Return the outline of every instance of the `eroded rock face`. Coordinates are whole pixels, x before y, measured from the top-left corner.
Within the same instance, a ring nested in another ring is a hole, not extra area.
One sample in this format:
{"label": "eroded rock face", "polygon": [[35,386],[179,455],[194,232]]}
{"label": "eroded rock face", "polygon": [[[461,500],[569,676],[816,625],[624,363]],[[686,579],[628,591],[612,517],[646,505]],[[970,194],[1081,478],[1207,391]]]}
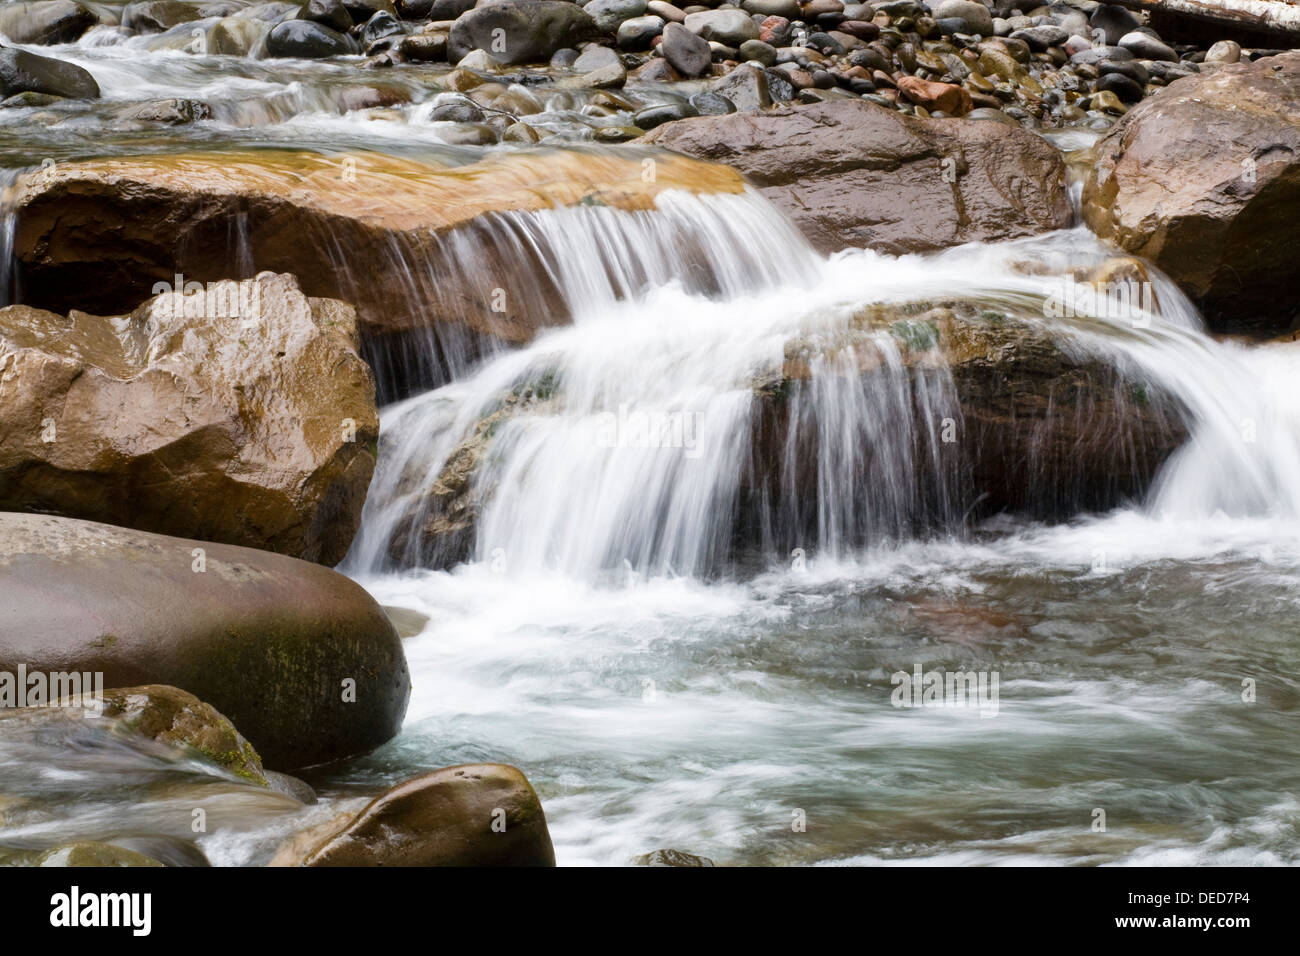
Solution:
{"label": "eroded rock face", "polygon": [[242,282],[222,281],[190,293],[164,292],[125,317],[103,318],[74,311],[66,317],[18,305],[0,309],[0,508],[84,518],[180,536],[266,549],[331,565],[343,559],[355,533],[375,463],[378,423],[373,374],[359,355],[355,313],[345,303],[303,296],[293,276],[268,274]]}
{"label": "eroded rock face", "polygon": [[517,768],[500,764],[472,764],[444,768],[402,783],[371,803],[340,832],[327,839],[307,856],[304,866],[555,866],[554,852],[541,803],[529,782]]}
{"label": "eroded rock face", "polygon": [[0,513],[0,670],[57,671],[100,672],[107,687],[166,684],[189,692],[227,717],[272,769],[290,770],[364,753],[391,738],[400,728],[410,690],[409,676],[399,637],[377,603],[350,579],[318,565],[262,551],[145,533],[96,523],[48,516]]}
{"label": "eroded rock face", "polygon": [[1064,164],[1058,151],[1031,133],[990,124],[915,118],[856,99],[777,109],[760,114],[702,117],[664,124],[643,139],[693,157],[732,166],[793,220],[813,245],[825,253],[849,247],[868,247],[893,254],[933,250],[970,241],[996,241],[1041,233],[1069,225],[1071,219]]}
{"label": "eroded rock face", "polygon": [[[634,210],[651,208],[661,190],[740,193],[745,185],[734,171],[666,153],[656,159],[655,175],[647,182],[641,156],[590,155],[564,151],[497,157],[450,169],[370,154],[351,157],[354,164],[319,155],[265,150],[254,154],[192,154],[66,163],[21,181],[13,198],[18,206],[14,250],[26,303],[50,310],[86,309],[106,314],[133,309],[159,281],[171,282],[177,272],[200,282],[246,275],[247,265],[295,275],[307,295],[342,299],[356,306],[363,331],[371,341],[433,327],[456,346],[462,338],[526,342],[540,326],[567,322],[568,312],[535,249],[507,242],[495,214],[589,203]],[[510,290],[502,304],[498,289]]]}
{"label": "eroded rock face", "polygon": [[1249,327],[1286,328],[1300,312],[1294,292],[1300,285],[1300,217],[1295,213],[1300,207],[1300,51],[1221,67],[1210,73],[1181,79],[1134,108],[1095,146],[1097,161],[1084,189],[1084,217],[1100,236],[1159,265],[1197,302],[1213,325],[1225,329]]}

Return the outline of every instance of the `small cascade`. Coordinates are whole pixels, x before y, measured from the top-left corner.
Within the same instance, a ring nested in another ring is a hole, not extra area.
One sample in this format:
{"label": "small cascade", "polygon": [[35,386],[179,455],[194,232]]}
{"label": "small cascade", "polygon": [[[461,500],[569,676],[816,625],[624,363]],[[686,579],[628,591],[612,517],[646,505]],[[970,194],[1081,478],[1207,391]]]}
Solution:
{"label": "small cascade", "polygon": [[[980,513],[981,494],[973,490],[969,447],[952,438],[964,429],[962,398],[928,320],[899,319],[935,303],[968,303],[1046,335],[1064,352],[1108,370],[1112,420],[1089,421],[1092,405],[1065,405],[1127,468],[1151,475],[1160,457],[1124,428],[1126,415],[1159,414],[1170,442],[1187,425],[1194,436],[1158,476],[1149,503],[1159,510],[1292,508],[1281,476],[1299,474],[1288,457],[1300,451],[1251,379],[1255,354],[1205,337],[1194,309],[1165,277],[1151,273],[1119,314],[1103,297],[1078,301],[1076,276],[1115,260],[1082,228],[1030,241],[955,249],[937,256],[892,258],[861,251],[820,258],[759,198],[664,195],[655,213],[576,209],[496,218],[493,225],[544,266],[574,321],[539,333],[526,347],[487,358],[451,383],[385,409],[379,466],[348,567],[358,571],[482,560],[530,571],[556,570],[590,580],[625,574],[712,575],[749,555],[769,564],[797,553],[843,556],[868,545],[963,529]],[[1031,453],[1016,479],[1054,504],[1048,516],[1123,503],[1131,482],[1089,495],[1071,485],[1069,449],[1064,463]],[[1215,470],[1207,466],[1250,418],[1273,445],[1255,444]],[[885,323],[863,323],[866,305],[886,316]],[[1233,475],[1231,491],[1214,476]]]}

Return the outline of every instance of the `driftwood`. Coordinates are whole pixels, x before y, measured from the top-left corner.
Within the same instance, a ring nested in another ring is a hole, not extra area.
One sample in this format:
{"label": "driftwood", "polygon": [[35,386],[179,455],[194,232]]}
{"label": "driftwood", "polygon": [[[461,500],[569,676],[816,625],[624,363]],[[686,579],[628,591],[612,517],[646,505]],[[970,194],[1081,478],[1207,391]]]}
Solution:
{"label": "driftwood", "polygon": [[1239,34],[1249,40],[1261,40],[1288,47],[1300,46],[1300,3],[1295,0],[1105,0],[1117,5],[1146,12],[1159,21],[1176,24],[1192,21],[1196,24],[1222,28],[1224,38]]}

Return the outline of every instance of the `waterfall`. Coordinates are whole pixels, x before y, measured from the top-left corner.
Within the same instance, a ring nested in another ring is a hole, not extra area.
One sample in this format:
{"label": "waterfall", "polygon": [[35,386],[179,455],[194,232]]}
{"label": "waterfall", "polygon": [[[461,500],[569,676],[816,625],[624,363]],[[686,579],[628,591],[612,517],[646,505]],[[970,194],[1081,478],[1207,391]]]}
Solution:
{"label": "waterfall", "polygon": [[[922,327],[863,328],[859,316],[867,304],[906,310],[909,303],[965,299],[1040,327],[1064,350],[1101,359],[1116,371],[1116,386],[1168,397],[1169,415],[1189,421],[1193,435],[1155,479],[1146,507],[1164,514],[1300,512],[1300,451],[1293,433],[1300,407],[1284,395],[1289,357],[1212,341],[1184,296],[1160,274],[1122,318],[1099,307],[1056,316],[1050,306],[1069,275],[1114,256],[1083,229],[1001,245],[972,245],[932,256],[887,257],[860,250],[820,258],[761,197],[665,194],[651,213],[583,207],[502,216],[492,225],[545,266],[574,321],[543,331],[521,349],[487,357],[453,382],[384,409],[379,464],[348,567],[356,572],[477,560],[520,571],[556,570],[588,579],[643,575],[711,575],[747,559],[769,564],[812,554],[842,556],[861,547],[968,528],[974,508],[968,463],[942,433],[964,425],[952,373]],[[1024,481],[1049,485],[1063,477],[1045,468]]]}

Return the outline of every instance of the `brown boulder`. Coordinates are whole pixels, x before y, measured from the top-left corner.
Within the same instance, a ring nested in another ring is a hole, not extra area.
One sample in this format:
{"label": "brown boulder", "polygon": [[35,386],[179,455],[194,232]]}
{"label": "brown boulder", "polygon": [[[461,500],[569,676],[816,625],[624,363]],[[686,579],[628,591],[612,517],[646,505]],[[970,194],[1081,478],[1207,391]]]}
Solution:
{"label": "brown boulder", "polygon": [[730,165],[794,220],[812,244],[825,253],[848,247],[867,247],[893,254],[928,251],[976,240],[993,241],[1032,235],[1068,226],[1072,220],[1061,153],[1034,134],[997,125],[916,118],[860,100],[837,100],[805,106],[782,106],[762,113],[693,118],[664,124],[642,139],[699,159]]}
{"label": "brown boulder", "polygon": [[973,108],[972,100],[968,91],[958,85],[926,80],[912,76],[903,76],[897,82],[898,88],[909,101],[931,111],[941,111],[951,116],[963,116]]}
{"label": "brown boulder", "polygon": [[164,536],[60,517],[0,513],[0,672],[85,672],[102,674],[102,686],[131,688],[162,683],[191,693],[229,719],[269,767],[286,771],[361,754],[389,740],[401,727],[411,686],[401,642],[379,605],[358,584],[326,567],[264,551]]}
{"label": "brown boulder", "polygon": [[538,210],[583,203],[635,210],[651,209],[661,190],[740,193],[744,184],[734,172],[669,154],[658,158],[651,178],[639,157],[562,152],[505,154],[455,168],[372,154],[338,157],[270,150],[251,153],[160,155],[62,164],[20,180],[11,199],[17,208],[13,247],[26,303],[59,312],[77,308],[108,314],[127,310],[176,273],[201,281],[244,276],[249,267],[294,274],[307,295],[342,299],[355,305],[369,346],[390,335],[435,329],[437,349],[472,348],[482,337],[513,342],[527,341],[540,325],[564,323],[569,317],[540,252],[501,227],[497,213]]}
{"label": "brown boulder", "polygon": [[0,309],[0,508],[77,517],[199,539],[262,548],[331,565],[343,559],[355,532],[374,465],[378,426],[373,375],[359,355],[355,313],[345,303],[303,296],[293,276],[264,274],[252,280],[219,282],[187,294],[164,292],[123,318],[103,318],[75,311],[65,317],[19,305]]}
{"label": "brown boulder", "polygon": [[371,803],[340,832],[328,839],[307,856],[304,866],[555,866],[554,852],[540,801],[524,775],[515,767],[499,764],[472,764],[444,768],[402,783]]}
{"label": "brown boulder", "polygon": [[1099,236],[1160,266],[1200,306],[1213,326],[1223,329],[1285,328],[1300,312],[1295,290],[1300,286],[1300,217],[1295,213],[1300,207],[1300,51],[1216,68],[1215,72],[1180,79],[1135,107],[1095,146],[1097,159],[1083,193],[1084,219]]}

